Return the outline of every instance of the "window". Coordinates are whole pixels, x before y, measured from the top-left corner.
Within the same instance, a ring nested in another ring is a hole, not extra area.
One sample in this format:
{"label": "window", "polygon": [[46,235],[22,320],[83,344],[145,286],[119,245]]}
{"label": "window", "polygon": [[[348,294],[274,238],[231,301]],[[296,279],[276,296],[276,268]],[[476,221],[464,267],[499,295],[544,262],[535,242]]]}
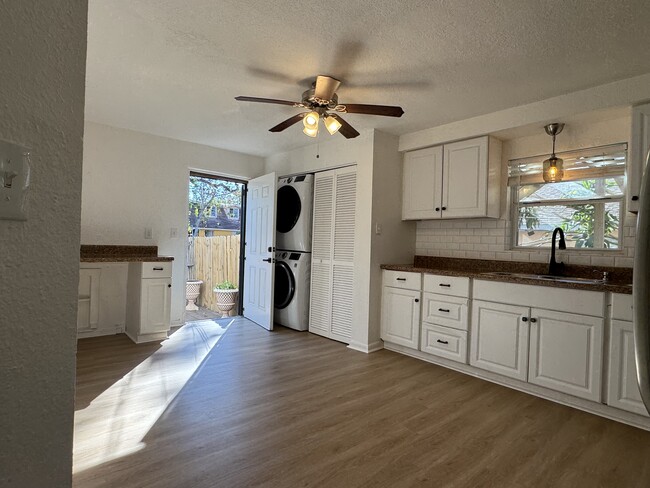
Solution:
{"label": "window", "polygon": [[239,219],[239,214],[240,210],[241,209],[232,207],[228,209],[228,217],[231,219]]}
{"label": "window", "polygon": [[553,229],[560,226],[565,232],[567,248],[586,250],[591,249],[604,249],[615,250],[621,248],[621,231],[624,212],[626,143],[559,154],[564,161],[564,180],[556,183],[544,183],[541,173],[543,157],[509,161],[509,184],[512,194],[513,243],[515,247],[536,248],[550,247]]}
{"label": "window", "polygon": [[210,216],[212,217],[216,217],[217,215],[217,211],[216,207],[212,206],[210,210]]}

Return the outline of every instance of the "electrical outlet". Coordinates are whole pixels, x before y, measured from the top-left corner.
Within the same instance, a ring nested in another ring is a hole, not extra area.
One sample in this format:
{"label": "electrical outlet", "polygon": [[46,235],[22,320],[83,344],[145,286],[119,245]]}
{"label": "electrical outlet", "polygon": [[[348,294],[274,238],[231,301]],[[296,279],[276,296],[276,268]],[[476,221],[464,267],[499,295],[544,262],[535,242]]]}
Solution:
{"label": "electrical outlet", "polygon": [[172,238],[173,239],[178,237],[178,229],[176,228],[171,228],[170,231],[170,238]]}
{"label": "electrical outlet", "polygon": [[375,228],[375,234],[377,235],[381,235],[382,231],[382,224],[378,223],[376,223]]}
{"label": "electrical outlet", "polygon": [[151,227],[146,227],[145,230],[144,235],[145,239],[152,239],[153,237],[153,231]]}
{"label": "electrical outlet", "polygon": [[0,219],[13,220],[27,220],[27,198],[30,182],[29,150],[22,146],[4,141],[0,141]]}

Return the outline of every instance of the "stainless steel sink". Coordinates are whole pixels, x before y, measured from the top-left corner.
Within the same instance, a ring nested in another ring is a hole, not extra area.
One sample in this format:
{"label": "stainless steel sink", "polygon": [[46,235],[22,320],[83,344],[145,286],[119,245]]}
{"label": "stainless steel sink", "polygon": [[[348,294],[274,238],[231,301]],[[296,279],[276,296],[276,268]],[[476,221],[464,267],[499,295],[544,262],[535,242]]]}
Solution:
{"label": "stainless steel sink", "polygon": [[481,274],[488,276],[500,276],[518,278],[539,280],[548,281],[568,283],[601,284],[606,282],[601,279],[594,279],[574,277],[557,276],[553,275],[517,273],[507,272],[488,272]]}

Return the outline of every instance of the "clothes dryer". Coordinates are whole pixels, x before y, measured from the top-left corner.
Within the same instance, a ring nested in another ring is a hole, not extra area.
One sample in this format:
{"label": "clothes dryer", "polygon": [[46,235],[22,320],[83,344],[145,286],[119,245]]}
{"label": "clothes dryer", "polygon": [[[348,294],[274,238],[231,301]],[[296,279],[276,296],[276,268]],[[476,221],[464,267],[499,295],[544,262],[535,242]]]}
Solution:
{"label": "clothes dryer", "polygon": [[313,174],[307,174],[282,178],[278,180],[276,223],[276,250],[311,252],[312,215],[313,205]]}

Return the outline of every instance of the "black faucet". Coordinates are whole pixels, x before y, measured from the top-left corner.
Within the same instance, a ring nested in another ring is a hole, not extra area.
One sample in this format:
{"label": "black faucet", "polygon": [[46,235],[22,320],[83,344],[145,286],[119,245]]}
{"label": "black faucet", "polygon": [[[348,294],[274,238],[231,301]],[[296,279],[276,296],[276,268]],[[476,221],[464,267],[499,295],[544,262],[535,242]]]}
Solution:
{"label": "black faucet", "polygon": [[550,257],[549,269],[548,273],[551,275],[559,275],[562,270],[564,266],[563,262],[558,263],[555,258],[556,246],[556,237],[559,232],[560,238],[558,248],[561,250],[566,250],[566,245],[565,236],[563,230],[558,227],[553,230],[552,238],[551,259]]}

